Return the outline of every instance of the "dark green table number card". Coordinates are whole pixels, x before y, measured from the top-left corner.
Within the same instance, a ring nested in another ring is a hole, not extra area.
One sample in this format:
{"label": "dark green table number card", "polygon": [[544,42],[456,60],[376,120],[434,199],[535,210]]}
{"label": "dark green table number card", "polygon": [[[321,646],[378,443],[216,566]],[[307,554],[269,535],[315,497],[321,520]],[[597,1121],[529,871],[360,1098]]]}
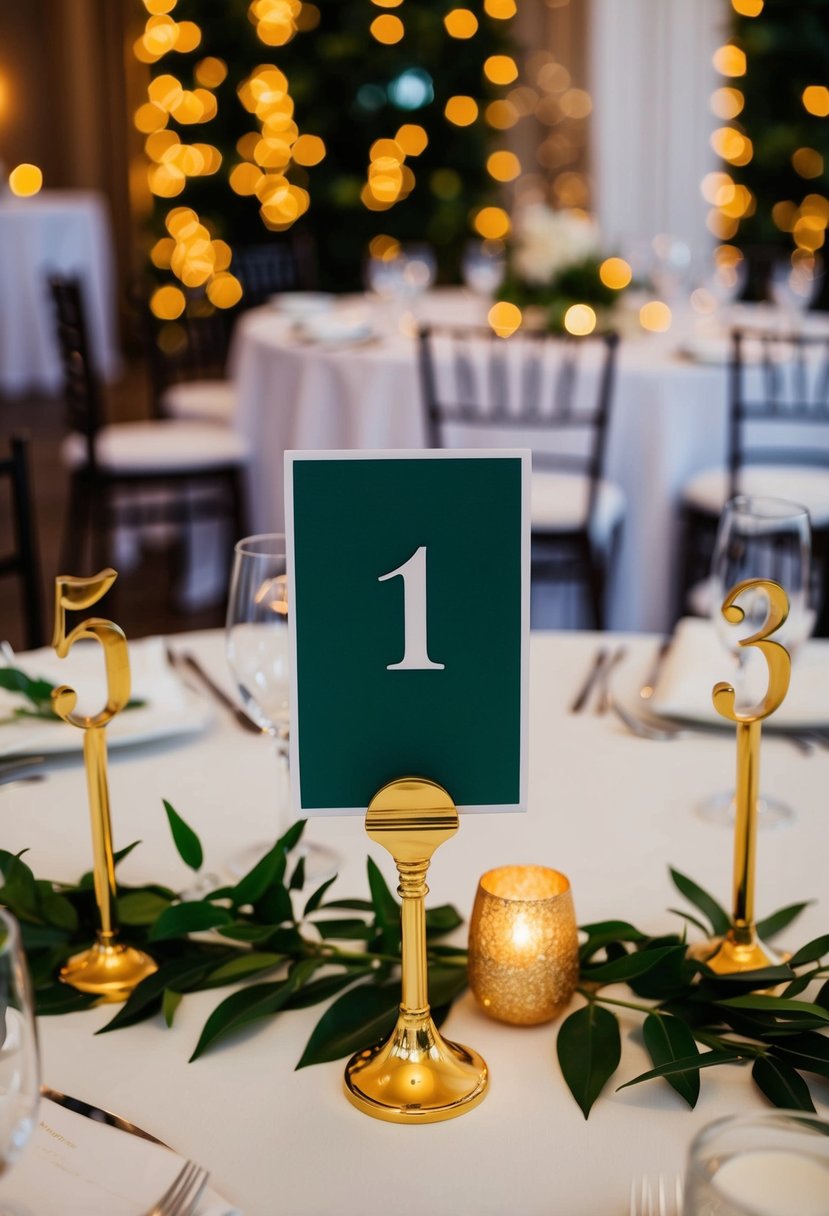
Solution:
{"label": "dark green table number card", "polygon": [[424,776],[444,787],[461,811],[521,811],[526,809],[527,666],[529,629],[529,454],[525,451],[286,452],[286,507],[293,657],[292,776],[296,814],[363,813],[380,786],[403,776]]}

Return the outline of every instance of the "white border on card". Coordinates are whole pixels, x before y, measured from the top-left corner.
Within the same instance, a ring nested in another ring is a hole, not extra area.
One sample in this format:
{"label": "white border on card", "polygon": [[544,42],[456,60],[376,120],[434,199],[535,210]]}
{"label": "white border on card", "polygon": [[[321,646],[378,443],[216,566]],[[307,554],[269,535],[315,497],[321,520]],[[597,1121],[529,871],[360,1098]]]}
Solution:
{"label": "white border on card", "polygon": [[[517,803],[484,805],[458,805],[458,811],[468,813],[526,812],[528,797],[528,737],[530,598],[530,521],[531,453],[529,449],[453,449],[448,449],[286,450],[284,456],[285,524],[289,604],[295,604],[293,465],[297,462],[326,460],[499,459],[520,459],[522,468],[521,499],[521,573],[520,742],[520,766],[519,799]],[[296,817],[364,815],[367,807],[331,808],[309,808],[302,805],[299,759],[299,736],[298,715],[293,714],[290,744],[291,790]],[[298,704],[296,618],[292,609],[289,615],[291,659],[291,697],[294,708]],[[431,775],[410,773],[399,776],[419,776],[427,778]]]}

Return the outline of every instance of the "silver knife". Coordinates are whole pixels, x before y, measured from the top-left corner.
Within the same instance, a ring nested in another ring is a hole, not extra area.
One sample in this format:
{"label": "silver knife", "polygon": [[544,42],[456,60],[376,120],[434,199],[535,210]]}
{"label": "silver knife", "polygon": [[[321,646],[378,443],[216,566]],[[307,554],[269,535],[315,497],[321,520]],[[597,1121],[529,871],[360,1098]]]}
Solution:
{"label": "silver knife", "polygon": [[675,637],[671,635],[663,639],[658,649],[651,667],[648,672],[645,681],[640,689],[639,694],[642,699],[648,700],[653,697],[662,671]]}
{"label": "silver knife", "polygon": [[42,1084],[40,1090],[42,1096],[63,1107],[75,1113],[91,1119],[96,1122],[108,1125],[169,1149],[169,1145],[122,1117],[91,1104],[83,1100],[60,1092]]}
{"label": "silver knife", "polygon": [[570,713],[577,714],[584,709],[603,668],[609,657],[609,650],[603,645],[597,651],[583,684],[577,693],[570,707]]}

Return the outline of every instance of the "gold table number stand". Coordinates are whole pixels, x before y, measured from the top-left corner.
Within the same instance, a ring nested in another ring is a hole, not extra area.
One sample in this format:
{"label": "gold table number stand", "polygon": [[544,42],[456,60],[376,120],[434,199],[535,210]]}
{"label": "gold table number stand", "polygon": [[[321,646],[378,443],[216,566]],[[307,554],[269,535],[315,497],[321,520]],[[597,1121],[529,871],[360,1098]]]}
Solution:
{"label": "gold table number stand", "polygon": [[130,673],[128,647],[123,631],[113,622],[99,618],[88,618],[66,634],[66,610],[85,610],[101,600],[117,578],[115,570],[107,569],[89,578],[58,576],[55,587],[55,625],[52,644],[59,658],[65,658],[76,641],[93,638],[103,646],[107,683],[107,700],[104,709],[94,715],[76,714],[77,692],[64,684],[52,691],[53,709],[63,720],[84,731],[83,746],[92,832],[94,890],[101,925],[94,946],[72,957],[61,970],[61,980],[80,991],[96,995],[105,1002],[124,1001],[139,982],[157,970],[155,962],[142,951],[118,942],[115,869],[113,854],[107,770],[106,724],[127,705],[130,695]]}
{"label": "gold table number stand", "polygon": [[425,919],[426,875],[434,851],[459,830],[458,808],[443,787],[421,778],[405,778],[388,783],[373,797],[366,814],[367,835],[391,853],[401,878],[398,892],[402,900],[402,994],[398,1022],[387,1043],[355,1054],[345,1068],[345,1085],[348,1098],[358,1109],[376,1118],[396,1123],[428,1123],[451,1119],[475,1107],[487,1093],[488,1069],[482,1058],[471,1049],[443,1039],[434,1024],[429,1008]]}
{"label": "gold table number stand", "polygon": [[727,682],[718,682],[712,693],[714,707],[721,716],[737,724],[737,770],[733,878],[733,911],[731,928],[707,963],[716,973],[725,974],[756,970],[779,962],[773,951],[761,942],[756,931],[754,907],[761,723],[780,706],[788,690],[791,671],[791,660],[786,648],[769,638],[787,619],[789,608],[786,593],[780,585],[769,580],[751,579],[738,583],[728,594],[722,604],[722,614],[729,623],[740,624],[745,614],[735,602],[745,591],[761,591],[768,597],[768,611],[762,628],[738,644],[743,647],[756,647],[762,652],[768,667],[768,687],[761,704],[746,711],[737,711],[735,688]]}

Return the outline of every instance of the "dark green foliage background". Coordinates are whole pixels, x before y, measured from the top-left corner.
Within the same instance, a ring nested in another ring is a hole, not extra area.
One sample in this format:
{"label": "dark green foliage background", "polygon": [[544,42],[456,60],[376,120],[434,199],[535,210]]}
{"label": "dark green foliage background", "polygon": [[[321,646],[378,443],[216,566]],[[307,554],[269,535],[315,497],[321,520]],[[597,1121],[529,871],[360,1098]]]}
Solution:
{"label": "dark green foliage background", "polygon": [[[346,291],[360,287],[364,249],[372,236],[382,232],[404,240],[428,241],[437,248],[442,279],[454,277],[464,241],[471,235],[469,212],[498,200],[498,189],[485,170],[488,134],[482,115],[471,127],[457,128],[443,117],[446,100],[455,93],[469,94],[482,102],[503,93],[486,82],[481,68],[487,56],[507,49],[509,23],[486,17],[481,0],[468,0],[480,23],[476,36],[466,41],[448,37],[442,17],[456,5],[450,0],[410,0],[393,12],[403,20],[406,32],[400,44],[383,46],[368,32],[372,19],[386,11],[363,0],[315,0],[322,16],[316,29],[299,33],[285,47],[269,47],[260,42],[247,15],[249,0],[179,0],[173,15],[178,20],[195,20],[202,30],[202,42],[192,54],[168,53],[150,69],[153,75],[173,72],[186,87],[194,87],[193,68],[202,57],[215,54],[228,64],[228,77],[215,91],[219,113],[210,123],[181,127],[170,121],[185,143],[203,139],[216,145],[225,157],[216,175],[190,179],[181,196],[155,201],[154,235],[162,235],[165,214],[175,205],[191,205],[233,246],[286,238],[269,232],[258,217],[258,199],[238,197],[228,185],[228,174],[238,159],[236,139],[259,126],[236,97],[236,88],[258,64],[273,63],[287,74],[299,132],[322,136],[328,152],[322,163],[307,170],[293,166],[286,175],[311,193],[311,208],[291,231],[305,230],[317,245],[320,287]],[[406,121],[423,125],[430,141],[422,155],[406,160],[417,179],[410,196],[385,212],[370,212],[358,198],[366,177],[370,147],[376,138],[391,138]],[[376,85],[381,91],[406,68],[424,69],[434,81],[434,100],[417,110],[398,109],[386,98],[376,110],[367,110],[356,99],[361,86]],[[457,173],[458,195],[443,199],[434,194],[432,176],[443,168]]]}

